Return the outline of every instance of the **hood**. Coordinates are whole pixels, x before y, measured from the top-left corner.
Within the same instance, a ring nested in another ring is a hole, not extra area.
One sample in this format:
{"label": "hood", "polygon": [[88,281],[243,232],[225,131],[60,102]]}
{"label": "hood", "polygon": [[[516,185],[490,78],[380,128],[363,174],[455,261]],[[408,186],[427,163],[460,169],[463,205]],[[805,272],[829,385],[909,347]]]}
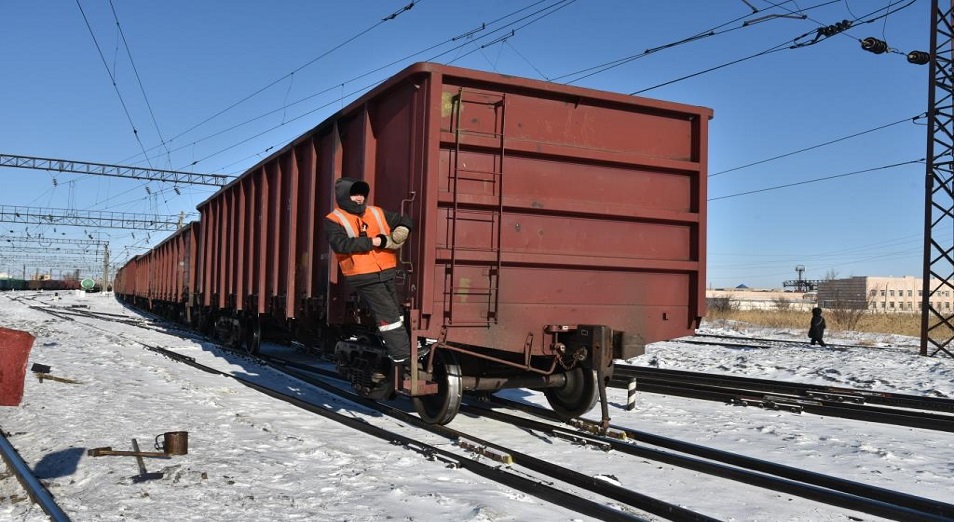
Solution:
{"label": "hood", "polygon": [[366,204],[358,204],[350,200],[351,194],[362,193],[367,197],[369,190],[368,184],[362,181],[346,177],[342,177],[335,182],[335,200],[338,207],[347,212],[359,216],[363,215],[366,209]]}

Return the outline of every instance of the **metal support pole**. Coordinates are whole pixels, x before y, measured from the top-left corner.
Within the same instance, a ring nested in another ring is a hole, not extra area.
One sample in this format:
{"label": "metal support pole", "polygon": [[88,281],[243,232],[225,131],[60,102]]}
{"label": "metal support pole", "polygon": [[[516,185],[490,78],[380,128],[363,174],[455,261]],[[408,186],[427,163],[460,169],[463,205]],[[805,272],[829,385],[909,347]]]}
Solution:
{"label": "metal support pole", "polygon": [[954,291],[954,238],[950,229],[954,221],[954,106],[954,70],[952,66],[953,47],[952,14],[954,10],[954,0],[942,12],[936,0],[931,1],[932,18],[930,44],[927,152],[926,156],[925,227],[923,269],[921,339],[920,356],[932,356],[942,352],[952,357],[951,344],[954,339],[954,316],[950,310],[941,310],[941,300],[932,301],[931,297]]}

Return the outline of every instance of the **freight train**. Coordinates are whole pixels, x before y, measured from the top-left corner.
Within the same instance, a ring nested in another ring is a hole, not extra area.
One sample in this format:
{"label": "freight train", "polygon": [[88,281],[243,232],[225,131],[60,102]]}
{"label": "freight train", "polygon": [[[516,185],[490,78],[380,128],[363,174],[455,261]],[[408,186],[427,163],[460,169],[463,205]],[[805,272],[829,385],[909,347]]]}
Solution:
{"label": "freight train", "polygon": [[[401,71],[239,176],[198,206],[199,217],[148,252],[132,259],[115,274],[114,290],[121,301],[189,324],[226,342],[256,354],[264,338],[298,342],[336,361],[337,371],[366,396],[384,400],[398,393],[410,397],[418,414],[427,422],[445,425],[457,414],[464,392],[490,392],[512,387],[542,390],[552,409],[567,419],[580,416],[601,402],[604,426],[608,421],[606,390],[616,360],[641,355],[647,343],[692,334],[704,314],[707,150],[710,109],[430,63],[418,63]],[[397,285],[417,366],[406,377],[393,373],[383,384],[372,379],[372,372],[389,371],[387,356],[366,306],[345,283],[323,231],[325,216],[334,209],[334,182],[343,176],[363,180],[371,186],[370,204],[412,217],[416,227],[399,253]]]}

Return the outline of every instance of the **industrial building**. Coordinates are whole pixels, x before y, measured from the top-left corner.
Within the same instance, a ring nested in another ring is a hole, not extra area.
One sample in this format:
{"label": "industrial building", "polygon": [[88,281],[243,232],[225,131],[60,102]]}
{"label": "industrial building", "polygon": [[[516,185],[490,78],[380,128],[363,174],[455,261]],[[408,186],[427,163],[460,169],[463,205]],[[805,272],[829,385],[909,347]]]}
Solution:
{"label": "industrial building", "polygon": [[[754,289],[743,287],[727,289],[709,289],[706,293],[707,299],[729,298],[738,309],[746,310],[809,309],[815,306],[826,308],[865,309],[874,313],[920,313],[922,309],[923,279],[914,276],[894,277],[858,276],[817,282],[817,291],[804,292],[775,289]],[[932,308],[944,312],[954,311],[954,291],[948,286],[942,286],[935,280],[932,284],[933,294],[931,298]]]}

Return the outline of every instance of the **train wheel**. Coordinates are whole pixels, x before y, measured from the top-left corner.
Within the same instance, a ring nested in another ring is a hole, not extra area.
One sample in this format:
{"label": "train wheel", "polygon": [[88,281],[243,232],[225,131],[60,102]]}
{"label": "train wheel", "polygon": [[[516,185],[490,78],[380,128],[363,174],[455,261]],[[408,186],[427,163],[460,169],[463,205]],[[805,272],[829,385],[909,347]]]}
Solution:
{"label": "train wheel", "polygon": [[443,425],[448,423],[457,415],[462,399],[462,382],[460,368],[455,355],[451,351],[441,350],[434,354],[434,365],[433,380],[439,385],[437,394],[412,397],[412,402],[421,419],[431,424]]}
{"label": "train wheel", "polygon": [[261,321],[257,319],[247,319],[245,327],[245,344],[247,352],[252,355],[256,355],[260,352],[262,337]]}
{"label": "train wheel", "polygon": [[592,409],[598,398],[597,376],[595,370],[586,370],[582,368],[576,368],[566,373],[567,382],[563,387],[545,389],[544,393],[552,409],[561,416],[567,419],[579,417]]}

